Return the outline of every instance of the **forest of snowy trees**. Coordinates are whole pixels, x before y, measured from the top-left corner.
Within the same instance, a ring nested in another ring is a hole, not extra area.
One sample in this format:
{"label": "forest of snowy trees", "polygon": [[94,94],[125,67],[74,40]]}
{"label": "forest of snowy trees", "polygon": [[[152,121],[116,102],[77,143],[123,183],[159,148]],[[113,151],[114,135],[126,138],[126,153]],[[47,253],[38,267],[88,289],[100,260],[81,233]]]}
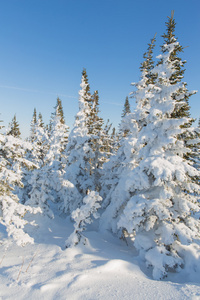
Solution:
{"label": "forest of snowy trees", "polygon": [[[26,216],[40,214],[52,219],[56,213],[64,217],[70,215],[74,224],[74,231],[66,240],[66,247],[71,247],[81,242],[85,244],[84,229],[97,218],[101,233],[108,230],[135,247],[142,259],[153,268],[153,278],[158,279],[165,277],[168,271],[183,268],[188,244],[198,248],[197,242],[200,238],[199,203],[199,180],[200,172],[199,149],[200,145],[199,134],[199,127],[194,127],[194,120],[190,115],[189,98],[196,92],[187,90],[187,85],[184,81],[185,62],[180,57],[184,49],[175,37],[175,21],[172,13],[167,22],[160,54],[154,62],[153,52],[156,40],[155,36],[149,43],[140,68],[141,74],[139,82],[133,84],[133,90],[130,97],[126,97],[119,128],[115,130],[109,120],[105,122],[99,115],[99,100],[98,91],[91,92],[86,69],[83,70],[79,94],[79,109],[75,118],[74,126],[70,131],[65,121],[61,99],[57,98],[57,102],[48,125],[43,124],[42,115],[35,110],[31,122],[29,138],[24,141],[20,138],[20,129],[15,115],[4,135],[0,133],[0,231],[6,228],[7,234],[20,246],[34,242],[32,237],[27,233],[25,225],[35,218]],[[135,100],[137,105],[135,110],[131,112],[129,102]],[[34,220],[29,223],[34,226]]]}

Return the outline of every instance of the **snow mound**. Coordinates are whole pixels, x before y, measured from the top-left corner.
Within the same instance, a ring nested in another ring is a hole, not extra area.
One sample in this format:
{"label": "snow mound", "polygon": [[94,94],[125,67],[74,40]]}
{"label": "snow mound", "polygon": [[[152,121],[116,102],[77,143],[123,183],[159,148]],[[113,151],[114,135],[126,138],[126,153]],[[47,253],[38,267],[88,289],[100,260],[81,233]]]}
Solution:
{"label": "snow mound", "polygon": [[85,235],[88,241],[86,247],[81,244],[75,247],[66,249],[64,247],[66,237],[70,235],[73,230],[73,225],[69,219],[63,219],[56,216],[54,220],[46,218],[38,219],[39,228],[32,229],[32,233],[36,242],[32,245],[28,245],[22,248],[13,243],[0,244],[0,299],[28,299],[32,300],[39,299],[68,299],[72,300],[117,299],[122,299],[126,300],[135,299],[199,299],[200,295],[200,279],[198,266],[196,266],[196,273],[192,270],[192,276],[188,273],[189,267],[194,262],[188,262],[188,268],[185,272],[177,274],[170,274],[168,278],[163,281],[152,280],[150,273],[145,267],[142,260],[123,242],[113,236],[109,233],[103,235],[95,231],[85,231]]}

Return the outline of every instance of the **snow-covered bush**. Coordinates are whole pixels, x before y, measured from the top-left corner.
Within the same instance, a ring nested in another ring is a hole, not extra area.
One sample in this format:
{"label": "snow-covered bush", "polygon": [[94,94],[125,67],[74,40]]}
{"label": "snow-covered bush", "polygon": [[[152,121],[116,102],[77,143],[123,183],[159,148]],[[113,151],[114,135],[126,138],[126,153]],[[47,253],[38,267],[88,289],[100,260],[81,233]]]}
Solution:
{"label": "snow-covered bush", "polygon": [[83,201],[83,205],[79,208],[72,212],[71,216],[74,221],[75,221],[74,228],[75,228],[73,232],[69,237],[66,242],[66,247],[71,247],[77,245],[83,238],[83,243],[85,243],[86,239],[82,237],[82,233],[86,228],[87,224],[91,224],[93,220],[92,218],[96,218],[95,219],[99,218],[99,213],[98,215],[97,211],[100,207],[100,206],[99,202],[103,199],[99,196],[98,192],[91,191],[88,195],[84,197]]}
{"label": "snow-covered bush", "polygon": [[54,215],[51,209],[50,209],[48,201],[50,201],[54,202],[55,200],[53,196],[52,195],[50,187],[51,185],[49,175],[45,166],[41,167],[43,168],[32,170],[32,175],[29,181],[30,187],[31,185],[31,190],[29,194],[29,198],[26,203],[26,204],[32,206],[30,207],[40,208],[41,212],[45,215],[53,219]]}

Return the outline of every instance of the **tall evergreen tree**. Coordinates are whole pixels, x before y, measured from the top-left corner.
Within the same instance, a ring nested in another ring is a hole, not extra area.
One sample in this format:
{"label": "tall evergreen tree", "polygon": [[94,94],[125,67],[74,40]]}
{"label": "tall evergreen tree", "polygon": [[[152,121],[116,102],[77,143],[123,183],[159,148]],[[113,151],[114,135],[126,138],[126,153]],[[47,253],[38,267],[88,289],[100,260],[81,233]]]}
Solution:
{"label": "tall evergreen tree", "polygon": [[83,197],[87,194],[88,190],[93,190],[94,185],[92,176],[91,175],[91,161],[94,157],[94,153],[91,147],[91,137],[87,124],[88,118],[91,110],[89,105],[88,96],[89,86],[85,72],[83,72],[81,82],[81,89],[79,92],[79,110],[75,118],[74,126],[70,134],[68,139],[68,143],[66,149],[66,160],[65,174],[64,176],[66,189],[65,190],[65,201],[62,206],[62,209],[66,212],[71,211],[75,209],[81,205]]}
{"label": "tall evergreen tree", "polygon": [[51,122],[51,130],[49,133],[50,136],[49,141],[50,144],[49,149],[47,160],[48,160],[48,156],[52,162],[52,160],[62,161],[61,160],[61,156],[66,147],[68,140],[68,136],[69,128],[65,123],[61,100],[57,97],[57,104],[55,107],[55,111],[52,115]]}
{"label": "tall evergreen tree", "polygon": [[68,131],[69,127],[62,122],[64,116],[60,114],[59,108],[58,104],[55,108],[55,112],[56,113],[52,114],[51,131],[50,137],[48,143],[49,145],[47,155],[46,153],[44,164],[40,170],[35,170],[35,176],[32,181],[34,186],[33,190],[31,192],[31,197],[30,201],[35,205],[39,205],[43,211],[43,213],[49,215],[47,216],[53,217],[53,214],[49,207],[49,199],[53,202],[64,202],[63,195],[63,189],[65,189],[63,182],[63,156],[65,150],[68,137]]}
{"label": "tall evergreen tree", "polygon": [[[30,139],[31,144],[32,148],[26,151],[26,158],[33,163],[33,169],[29,170],[25,168],[23,171],[24,175],[22,180],[24,187],[20,192],[20,198],[23,203],[29,203],[31,195],[33,195],[33,191],[36,190],[36,185],[38,188],[39,182],[39,178],[43,176],[42,168],[45,164],[46,156],[49,149],[49,138],[43,123],[41,113],[38,117],[38,121],[36,118],[35,109],[32,123]],[[33,181],[36,179],[37,183]],[[33,205],[34,201],[30,204]]]}
{"label": "tall evergreen tree", "polygon": [[94,154],[93,158],[90,159],[90,173],[94,178],[95,188],[96,192],[100,190],[100,177],[102,165],[104,161],[104,158],[105,154],[103,151],[103,141],[104,137],[103,130],[102,125],[103,127],[103,120],[99,115],[100,110],[99,109],[99,98],[98,91],[97,92],[96,90],[92,96],[92,102],[89,104],[93,106],[90,106],[90,113],[87,119],[87,123],[88,131],[91,137],[90,142],[90,146]]}
{"label": "tall evergreen tree", "polygon": [[[171,118],[177,104],[174,96],[179,90],[182,84],[178,83],[171,85],[171,81],[176,71],[173,63],[170,58],[178,43],[174,42],[163,46],[166,50],[160,57],[162,62],[151,72],[156,75],[155,84],[147,86],[142,95],[148,90],[148,115],[146,112],[146,107],[142,105],[143,99],[141,96],[141,106],[138,99],[138,105],[134,117],[139,120],[141,116],[146,115],[146,126],[139,127],[138,135],[136,145],[134,145],[133,151],[137,150],[134,158],[136,167],[131,169],[128,163],[121,175],[115,188],[112,193],[110,202],[101,218],[101,224],[102,228],[112,229],[112,231],[119,234],[125,230],[130,237],[132,237],[134,245],[146,262],[147,265],[153,267],[153,278],[159,279],[165,276],[169,270],[178,270],[184,264],[186,247],[185,246],[195,242],[195,238],[199,238],[199,233],[200,225],[198,220],[194,218],[193,213],[199,209],[197,198],[195,195],[199,193],[199,188],[194,178],[200,174],[184,159],[184,155],[187,150],[183,142],[176,137],[184,131],[181,126],[187,122],[189,118]],[[183,101],[178,104],[184,106]],[[132,157],[130,163],[134,160]]]}

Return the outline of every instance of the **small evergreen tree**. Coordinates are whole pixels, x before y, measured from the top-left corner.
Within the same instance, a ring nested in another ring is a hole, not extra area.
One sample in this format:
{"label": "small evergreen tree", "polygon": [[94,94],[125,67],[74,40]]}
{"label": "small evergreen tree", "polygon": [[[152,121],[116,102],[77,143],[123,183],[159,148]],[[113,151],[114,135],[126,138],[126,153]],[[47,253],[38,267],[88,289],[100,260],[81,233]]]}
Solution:
{"label": "small evergreen tree", "polygon": [[43,125],[42,117],[40,116],[37,121],[34,125],[34,135],[31,136],[32,144],[32,149],[26,152],[26,158],[31,161],[35,166],[30,170],[25,169],[24,172],[23,182],[24,186],[23,190],[21,191],[21,195],[22,203],[28,203],[33,206],[33,205],[37,206],[38,202],[36,199],[39,197],[39,192],[37,191],[41,189],[41,183],[44,179],[44,172],[43,168],[45,164],[46,158],[47,153],[49,149],[49,138],[47,133]]}
{"label": "small evergreen tree", "polygon": [[50,200],[53,202],[65,202],[65,199],[63,199],[63,189],[65,189],[63,182],[63,158],[66,145],[66,142],[68,138],[68,131],[69,127],[65,125],[62,121],[65,117],[59,113],[59,104],[55,108],[54,119],[52,116],[51,128],[51,132],[50,137],[48,142],[49,148],[45,158],[44,164],[40,170],[36,170],[35,173],[36,178],[32,180],[35,187],[31,194],[31,198],[35,205],[42,205],[41,209],[49,216],[52,217],[53,215],[49,208],[48,201]]}
{"label": "small evergreen tree", "polygon": [[13,118],[11,123],[9,123],[9,126],[7,131],[7,135],[12,135],[13,137],[20,138],[21,134],[19,127],[19,124],[16,119],[16,113]]}
{"label": "small evergreen tree", "polygon": [[82,232],[86,229],[86,225],[91,223],[93,222],[93,218],[96,219],[100,216],[97,212],[97,210],[101,207],[99,203],[102,199],[97,192],[91,191],[88,195],[84,197],[82,206],[73,211],[71,215],[75,222],[74,228],[75,226],[75,228],[73,232],[69,237],[66,242],[66,248],[75,246],[82,241],[83,244],[85,244],[87,239],[83,237]]}

